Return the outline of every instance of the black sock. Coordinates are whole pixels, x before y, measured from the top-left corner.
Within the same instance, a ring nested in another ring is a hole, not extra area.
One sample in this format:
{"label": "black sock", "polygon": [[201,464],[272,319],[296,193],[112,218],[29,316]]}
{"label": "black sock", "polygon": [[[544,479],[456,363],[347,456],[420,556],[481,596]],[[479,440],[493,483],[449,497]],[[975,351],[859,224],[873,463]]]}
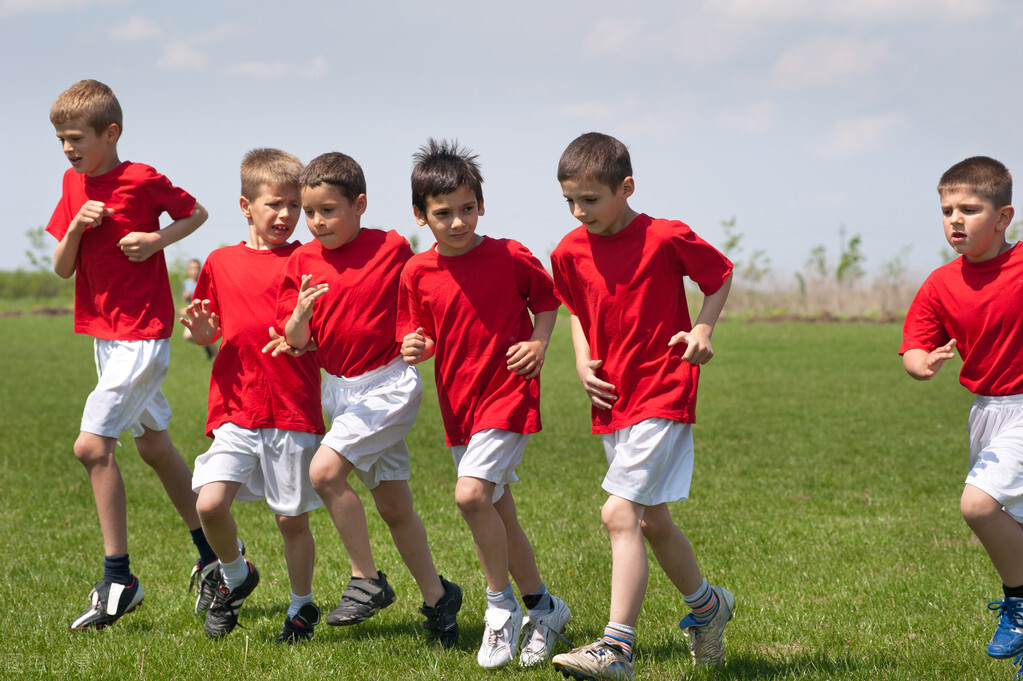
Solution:
{"label": "black sock", "polygon": [[127,585],[131,583],[132,577],[130,569],[130,562],[128,554],[113,556],[105,556],[104,561],[104,570],[103,581],[116,584]]}
{"label": "black sock", "polygon": [[1010,587],[1003,584],[1003,592],[1005,597],[1023,598],[1023,585],[1018,586],[1014,587]]}
{"label": "black sock", "polygon": [[201,527],[194,530],[190,530],[192,540],[199,552],[200,561],[203,566],[207,565],[217,559],[217,555],[210,546]]}

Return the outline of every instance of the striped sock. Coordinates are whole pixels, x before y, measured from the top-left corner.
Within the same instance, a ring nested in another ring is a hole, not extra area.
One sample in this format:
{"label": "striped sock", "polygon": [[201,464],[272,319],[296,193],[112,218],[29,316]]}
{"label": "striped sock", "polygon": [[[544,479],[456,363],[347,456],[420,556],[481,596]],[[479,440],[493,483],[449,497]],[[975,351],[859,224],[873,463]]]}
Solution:
{"label": "striped sock", "polygon": [[719,602],[715,593],[711,588],[706,579],[704,579],[700,588],[693,595],[683,595],[685,603],[692,609],[694,617],[702,624],[710,622],[716,614],[719,606]]}
{"label": "striped sock", "polygon": [[517,603],[512,585],[509,583],[504,590],[497,592],[492,592],[488,587],[486,591],[487,597],[488,607],[493,608],[510,611],[516,610]]}
{"label": "striped sock", "polygon": [[605,642],[622,650],[622,651],[630,661],[633,655],[632,651],[636,636],[634,627],[629,626],[613,622],[609,622],[606,626],[602,637]]}

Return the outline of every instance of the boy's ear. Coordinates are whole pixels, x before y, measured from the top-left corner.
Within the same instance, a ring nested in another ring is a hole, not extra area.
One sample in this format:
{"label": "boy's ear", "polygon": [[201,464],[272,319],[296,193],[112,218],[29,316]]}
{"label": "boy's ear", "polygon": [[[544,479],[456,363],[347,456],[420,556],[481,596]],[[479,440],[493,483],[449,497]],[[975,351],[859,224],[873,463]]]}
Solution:
{"label": "boy's ear", "polygon": [[418,225],[422,227],[427,225],[427,221],[424,214],[420,210],[419,208],[414,206],[413,211],[414,216]]}
{"label": "boy's ear", "polygon": [[360,194],[353,202],[353,208],[357,215],[361,216],[365,211],[367,207],[367,198],[365,194]]}
{"label": "boy's ear", "polygon": [[622,183],[621,190],[623,194],[623,198],[629,198],[634,192],[635,188],[634,184],[634,180],[632,176],[629,176],[624,179]]}
{"label": "boy's ear", "polygon": [[239,203],[243,216],[247,218],[247,219],[251,218],[251,212],[249,199],[246,196],[242,195],[239,200]]}
{"label": "boy's ear", "polygon": [[108,143],[115,143],[118,141],[120,134],[120,126],[116,123],[111,123],[104,131],[102,137]]}
{"label": "boy's ear", "polygon": [[996,229],[999,231],[1004,231],[1011,225],[1014,214],[1014,209],[1011,205],[1007,205],[999,210],[999,221]]}
{"label": "boy's ear", "polygon": [[477,210],[478,215],[484,215],[484,204],[482,199],[480,199],[476,202],[478,203]]}

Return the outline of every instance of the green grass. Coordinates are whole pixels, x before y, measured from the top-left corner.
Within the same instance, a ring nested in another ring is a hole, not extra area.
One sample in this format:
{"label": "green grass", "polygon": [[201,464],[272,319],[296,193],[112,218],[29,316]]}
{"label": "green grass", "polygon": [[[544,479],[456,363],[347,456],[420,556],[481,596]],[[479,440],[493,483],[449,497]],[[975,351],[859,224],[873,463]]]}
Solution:
{"label": "green grass", "polygon": [[[983,654],[995,621],[983,606],[1000,594],[996,573],[958,514],[958,500],[966,470],[966,414],[972,397],[956,383],[957,365],[948,365],[936,380],[921,385],[904,374],[897,353],[901,330],[895,325],[751,324],[724,322],[714,336],[717,357],[703,372],[696,429],[697,462],[691,501],[672,506],[676,521],[690,537],[707,577],[735,592],[739,608],[726,633],[728,664],[717,672],[693,673],[676,621],[685,613],[680,598],[655,566],[638,628],[637,679],[1010,679],[1013,666]],[[288,587],[279,537],[270,512],[261,504],[237,504],[235,513],[251,558],[258,564],[263,580],[242,611],[243,626],[222,642],[207,641],[185,592],[194,549],[153,474],[139,461],[129,437],[117,453],[127,485],[132,562],[148,594],[139,610],[103,632],[68,633],[66,624],[81,611],[102,559],[102,544],[89,484],[71,451],[85,397],[95,383],[90,339],[71,334],[71,318],[26,316],[0,319],[7,347],[0,361],[0,421],[6,440],[0,451],[1,541],[7,574],[2,583],[0,679],[138,679],[559,679],[550,667],[483,672],[475,663],[483,610],[483,582],[468,530],[453,503],[454,468],[445,448],[428,365],[423,411],[408,441],[413,452],[412,488],[441,573],[465,587],[461,643],[451,652],[425,645],[416,609],[421,599],[378,517],[369,513],[376,558],[399,594],[399,602],[370,621],[352,628],[318,627],[316,639],[293,649],[272,644],[284,617]],[[532,439],[514,489],[522,522],[533,541],[544,580],[573,608],[568,636],[579,645],[599,635],[608,614],[610,551],[599,517],[604,459],[599,439],[589,434],[588,407],[574,372],[567,324],[560,323],[544,371],[544,432]],[[175,338],[166,392],[176,413],[170,432],[188,462],[207,449],[203,428],[209,365],[202,351]],[[333,608],[349,575],[347,559],[325,512],[312,515],[318,549],[315,594],[322,608]]]}

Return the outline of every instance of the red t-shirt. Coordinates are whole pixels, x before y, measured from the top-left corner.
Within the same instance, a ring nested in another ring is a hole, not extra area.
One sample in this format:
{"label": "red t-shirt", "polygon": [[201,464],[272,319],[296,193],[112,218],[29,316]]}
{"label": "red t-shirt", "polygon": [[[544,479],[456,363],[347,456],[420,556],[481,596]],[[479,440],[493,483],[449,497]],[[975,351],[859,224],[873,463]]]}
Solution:
{"label": "red t-shirt", "polygon": [[277,300],[277,322],[282,331],[295,308],[302,275],[312,275],[312,284],[328,283],[330,291],[316,300],[310,326],[313,340],[319,346],[316,354],[321,367],[335,376],[356,377],[387,364],[400,354],[400,344],[394,341],[399,279],[402,268],[413,252],[407,241],[396,232],[363,227],[353,241],[335,249],[326,249],[315,240],[301,246],[289,259],[284,269]]}
{"label": "red t-shirt", "polygon": [[1017,395],[1023,392],[1023,245],[1016,243],[1009,251],[985,262],[969,262],[961,257],[933,271],[922,285],[908,311],[905,320],[900,355],[911,349],[920,349],[930,352],[955,338],[963,363],[960,373],[960,383],[975,394],[989,396]]}
{"label": "red t-shirt", "polygon": [[513,344],[530,338],[534,329],[529,315],[559,308],[550,275],[530,252],[517,241],[484,237],[482,242],[468,253],[455,257],[440,256],[434,249],[416,255],[406,264],[401,277],[396,338],[400,341],[421,326],[435,343],[435,370],[437,390],[448,446],[465,445],[473,434],[485,429],[501,429],[519,433],[534,433],[542,429],[539,408],[539,377],[527,381],[508,370],[506,353]]}
{"label": "red t-shirt", "polygon": [[681,222],[657,219],[641,214],[622,230],[611,236],[593,236],[582,225],[565,236],[551,255],[553,276],[558,297],[579,320],[588,340],[592,359],[604,362],[595,374],[616,387],[618,399],[610,410],[592,409],[593,433],[610,433],[655,416],[686,423],[694,422],[699,367],[681,360],[686,348],[683,343],[670,348],[667,343],[674,334],[692,329],[682,278],[688,275],[707,296],[717,291],[732,271],[732,262]]}
{"label": "red t-shirt", "polygon": [[130,262],[117,246],[121,238],[132,232],[155,232],[160,230],[159,217],[165,211],[174,221],[191,215],[196,200],[185,191],[172,185],[166,177],[144,164],[123,162],[111,171],[96,177],[80,174],[69,168],[63,176],[62,195],[45,230],[61,241],[83,204],[89,200],[100,201],[115,212],[104,218],[98,227],[86,230],[81,239],[76,264],[74,332],[110,340],[141,340],[167,338],[172,334],[175,312],[163,250],[140,262]]}
{"label": "red t-shirt", "polygon": [[275,322],[277,289],[280,274],[290,255],[301,245],[297,241],[270,250],[256,250],[240,244],[214,250],[205,261],[194,291],[194,300],[210,299],[212,310],[220,316],[222,342],[212,368],[208,404],[207,435],[211,436],[214,429],[229,422],[248,429],[271,428],[321,434],[325,433],[319,393],[320,375],[314,352],[297,358],[282,355],[274,357],[261,351],[269,340],[268,330]]}

